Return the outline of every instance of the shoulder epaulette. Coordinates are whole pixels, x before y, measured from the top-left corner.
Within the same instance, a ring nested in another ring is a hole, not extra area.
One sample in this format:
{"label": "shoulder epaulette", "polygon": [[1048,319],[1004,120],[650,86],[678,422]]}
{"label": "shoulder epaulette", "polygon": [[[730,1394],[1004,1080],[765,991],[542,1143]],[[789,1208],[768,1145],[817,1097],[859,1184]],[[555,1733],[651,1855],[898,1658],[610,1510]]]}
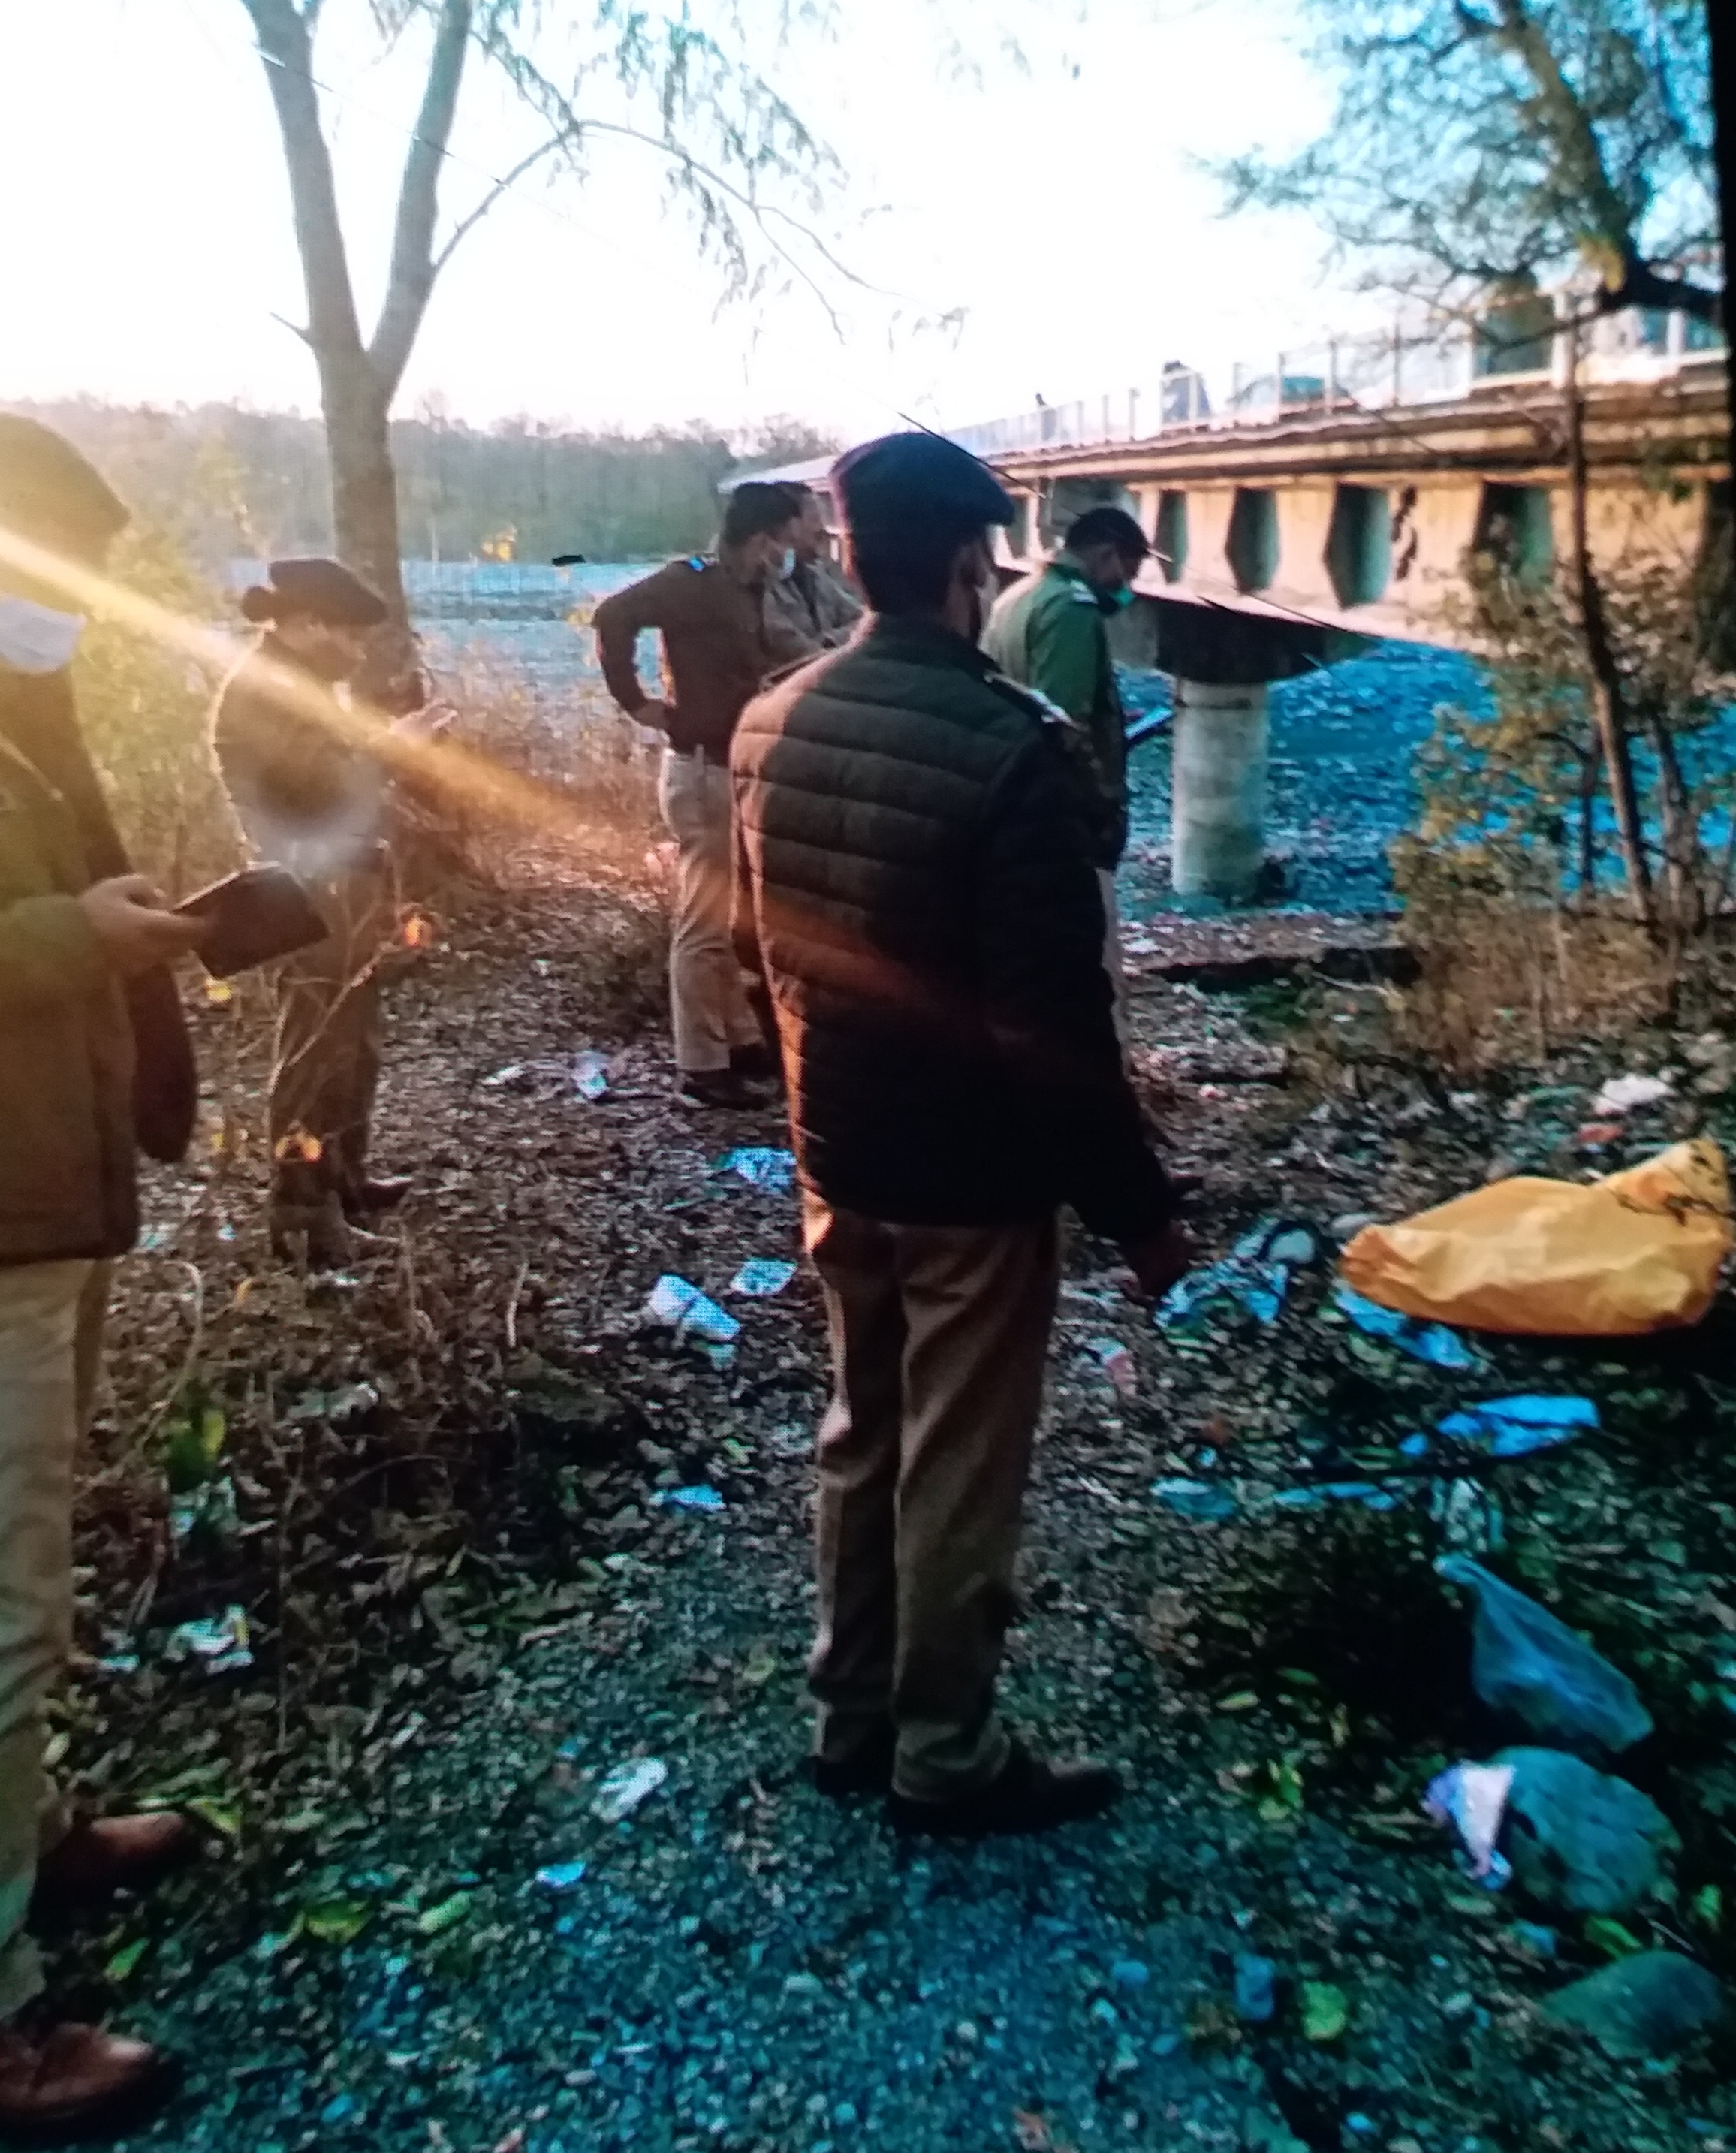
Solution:
{"label": "shoulder epaulette", "polygon": [[1077,721],[1065,710],[1041,690],[1016,681],[1001,672],[992,670],[984,676],[985,682],[1006,700],[1014,702],[1046,725],[1078,730]]}

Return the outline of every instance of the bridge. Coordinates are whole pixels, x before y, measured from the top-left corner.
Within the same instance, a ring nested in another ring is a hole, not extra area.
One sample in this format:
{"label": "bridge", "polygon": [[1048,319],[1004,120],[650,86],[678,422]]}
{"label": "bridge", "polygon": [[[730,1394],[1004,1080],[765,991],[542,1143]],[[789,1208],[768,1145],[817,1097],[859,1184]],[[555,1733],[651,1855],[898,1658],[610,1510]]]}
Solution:
{"label": "bridge", "polygon": [[[1178,893],[1244,900],[1255,889],[1262,862],[1270,685],[1389,637],[1461,645],[1472,639],[1468,564],[1478,555],[1500,557],[1522,575],[1545,577],[1570,542],[1566,336],[1547,322],[1522,338],[1453,328],[1343,339],[1232,371],[1226,394],[1190,369],[1172,364],[1149,386],[958,429],[949,436],[994,465],[1019,507],[1001,551],[1008,576],[1041,566],[1078,513],[1100,501],[1123,506],[1139,521],[1154,549],[1135,588],[1139,603],[1112,625],[1118,657],[1174,678],[1172,873]],[[1591,552],[1601,565],[1660,554],[1693,562],[1731,519],[1729,420],[1723,342],[1684,317],[1632,312],[1593,324],[1580,364]],[[825,464],[761,475],[802,478],[825,491]]]}

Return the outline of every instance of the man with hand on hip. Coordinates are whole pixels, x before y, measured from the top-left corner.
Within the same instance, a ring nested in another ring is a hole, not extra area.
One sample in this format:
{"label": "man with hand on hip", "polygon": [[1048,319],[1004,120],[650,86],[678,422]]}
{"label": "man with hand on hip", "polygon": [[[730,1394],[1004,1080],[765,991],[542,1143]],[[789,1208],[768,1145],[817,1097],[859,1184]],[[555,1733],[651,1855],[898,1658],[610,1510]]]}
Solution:
{"label": "man with hand on hip", "polygon": [[[746,993],[729,932],[731,839],[730,745],[742,709],[775,668],[807,654],[801,643],[780,637],[766,620],[766,586],[788,567],[797,501],[787,487],[747,481],[731,493],[715,557],[684,557],[600,603],[593,615],[600,662],[611,695],[631,719],[665,735],[659,784],[659,808],[678,847],[678,883],[669,970],[679,1098],[695,1107],[743,1107],[766,1102],[755,1082],[776,1075],[776,1064]],[[640,632],[655,628],[664,640],[664,695],[648,696],[638,674],[635,647]]]}

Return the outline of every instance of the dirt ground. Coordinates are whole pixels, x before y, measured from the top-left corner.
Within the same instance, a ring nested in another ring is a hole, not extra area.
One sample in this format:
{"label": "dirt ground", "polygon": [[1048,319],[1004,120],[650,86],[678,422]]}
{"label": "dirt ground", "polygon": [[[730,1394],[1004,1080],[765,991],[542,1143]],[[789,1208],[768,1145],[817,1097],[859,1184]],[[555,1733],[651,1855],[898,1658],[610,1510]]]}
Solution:
{"label": "dirt ground", "polygon": [[[1695,1333],[1630,1352],[1498,1343],[1475,1377],[1423,1367],[1331,1315],[1329,1255],[1350,1214],[1396,1216],[1513,1167],[1578,1173],[1586,1099],[1616,1064],[1588,1052],[1464,1092],[1382,1056],[1379,983],[1209,991],[1168,978],[1200,930],[1156,922],[1135,959],[1141,1081],[1172,1157],[1200,1175],[1195,1225],[1210,1256],[1268,1214],[1307,1223],[1320,1243],[1270,1328],[1248,1316],[1169,1336],[1123,1290],[1112,1250],[1073,1235],[1005,1689],[1009,1713],[1042,1745],[1112,1758],[1130,1790],[1111,1819],[1039,1842],[965,1850],[897,1840],[872,1804],[828,1805],[802,1779],[812,1433],[826,1383],[817,1289],[803,1271],[774,1299],[730,1295],[745,1260],[799,1257],[794,1199],[719,1168],[733,1146],[782,1144],[777,1117],[695,1116],[675,1104],[659,1034],[617,1021],[647,922],[555,882],[472,908],[392,981],[381,1153],[417,1182],[383,1250],[324,1284],[271,1263],[261,1229],[259,1008],[248,994],[200,1016],[212,1099],[201,1157],[150,1188],[148,1244],[119,1282],[107,1402],[80,1504],[80,1662],[58,1745],[94,1799],[191,1802],[211,1839],[199,1868],[55,1943],[60,1993],[171,2043],[186,2060],[184,2092],[137,2146],[572,2153],[594,2149],[1681,2149],[1736,2143],[1723,2036],[1655,2062],[1616,2064],[1542,2027],[1541,1999],[1627,1946],[1573,1917],[1471,1886],[1418,1804],[1433,1771],[1499,1741],[1469,1687],[1468,1613],[1431,1568],[1444,1542],[1419,1480],[1397,1509],[1262,1508],[1262,1496],[1403,1468],[1400,1438],[1474,1397],[1542,1389],[1594,1397],[1599,1434],[1480,1474],[1503,1530],[1496,1566],[1591,1635],[1646,1695],[1660,1731],[1621,1766],[1663,1804],[1682,1842],[1663,1896],[1624,1919],[1629,1942],[1685,1947],[1723,1973],[1736,1790],[1720,1666],[1735,1623],[1736,1379],[1727,1305]],[[728,1367],[643,1314],[660,1274],[691,1280],[741,1320]],[[1668,1102],[1596,1157],[1605,1166],[1693,1127],[1731,1134],[1723,1102]],[[177,1625],[246,1611],[246,1663],[172,1659]],[[1153,1480],[1187,1475],[1227,1490],[1237,1514],[1202,1524],[1153,1499]],[[655,1788],[619,1821],[599,1814],[610,1772],[655,1759]],[[1234,1998],[1250,1954],[1276,1965],[1276,2013],[1252,2023]],[[582,1097],[571,1065],[584,1049],[610,1056],[606,1097]],[[210,1520],[176,1542],[165,1472]],[[1664,1066],[1677,1041],[1636,1040],[1620,1066]],[[1125,1391],[1103,1359],[1111,1340],[1132,1356]],[[658,1500],[703,1485],[718,1509]]]}

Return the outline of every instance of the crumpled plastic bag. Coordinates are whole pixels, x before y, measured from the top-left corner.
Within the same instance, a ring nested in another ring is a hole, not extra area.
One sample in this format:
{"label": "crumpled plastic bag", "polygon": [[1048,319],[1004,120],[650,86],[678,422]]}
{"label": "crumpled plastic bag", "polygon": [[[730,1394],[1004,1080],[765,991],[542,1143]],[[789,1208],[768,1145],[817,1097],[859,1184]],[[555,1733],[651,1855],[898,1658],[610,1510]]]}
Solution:
{"label": "crumpled plastic bag", "polygon": [[1466,1555],[1449,1555],[1437,1560],[1436,1573],[1476,1595],[1472,1676],[1477,1694],[1494,1710],[1509,1713],[1536,1736],[1568,1748],[1618,1753],[1649,1736],[1654,1724],[1629,1679],[1548,1611]]}
{"label": "crumpled plastic bag", "polygon": [[1587,1185],[1525,1176],[1499,1181],[1399,1224],[1365,1227],[1346,1247],[1340,1260],[1343,1276],[1357,1294],[1413,1316],[1492,1332],[1557,1336],[1625,1336],[1697,1323],[1708,1311],[1733,1239],[1730,1192],[1724,1158],[1716,1144],[1703,1139],[1674,1146],[1640,1165]]}

